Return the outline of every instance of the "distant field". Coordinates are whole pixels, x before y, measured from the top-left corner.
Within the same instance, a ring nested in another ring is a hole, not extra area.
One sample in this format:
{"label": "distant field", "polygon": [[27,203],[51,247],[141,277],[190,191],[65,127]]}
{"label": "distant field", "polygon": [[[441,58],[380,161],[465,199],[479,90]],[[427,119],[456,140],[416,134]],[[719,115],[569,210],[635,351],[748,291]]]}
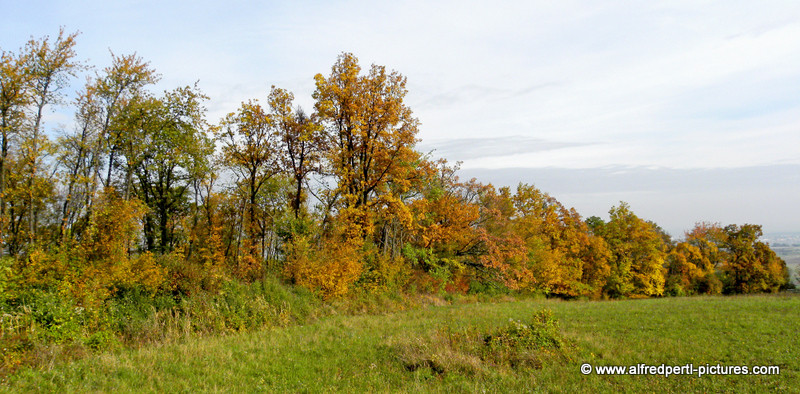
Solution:
{"label": "distant field", "polygon": [[800,285],[800,258],[791,260],[787,260],[787,267],[789,267],[791,274],[790,274],[793,281],[796,286]]}
{"label": "distant field", "polygon": [[[575,301],[535,300],[443,306],[375,316],[331,316],[313,324],[224,337],[193,339],[185,343],[98,355],[46,371],[25,370],[13,376],[0,390],[25,391],[136,391],[165,392],[222,391],[344,391],[446,391],[641,392],[755,392],[774,391],[797,392],[800,376],[798,321],[800,317],[800,295],[780,295],[678,298],[614,301]],[[534,350],[524,358],[467,352],[483,348],[483,339],[467,347],[457,345],[466,338],[484,338],[473,333],[497,333],[500,328],[518,324],[510,321],[532,322],[534,312],[549,308],[558,321],[566,343],[563,353]],[[779,365],[780,376],[604,376],[580,374],[582,363],[597,365],[671,364],[744,366]]]}
{"label": "distant field", "polygon": [[773,249],[779,257],[780,257],[786,262],[792,273],[792,279],[796,285],[800,285],[800,277],[797,276],[800,274],[800,246],[785,245],[772,246]]}

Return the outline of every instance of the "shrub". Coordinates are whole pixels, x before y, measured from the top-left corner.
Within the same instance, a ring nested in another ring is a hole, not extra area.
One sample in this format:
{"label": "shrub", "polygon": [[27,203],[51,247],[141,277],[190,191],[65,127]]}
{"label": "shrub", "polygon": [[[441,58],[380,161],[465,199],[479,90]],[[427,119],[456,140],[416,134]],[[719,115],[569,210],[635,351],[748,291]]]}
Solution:
{"label": "shrub", "polygon": [[394,257],[388,254],[379,252],[375,246],[371,244],[363,254],[364,264],[364,269],[357,283],[360,288],[369,293],[397,293],[408,283],[411,276],[411,270],[404,258],[400,256]]}
{"label": "shrub", "polygon": [[324,298],[340,297],[348,293],[352,285],[360,276],[364,266],[360,260],[360,245],[357,241],[347,240],[339,241],[325,240],[319,248],[312,246],[306,238],[298,237],[288,246],[286,267],[289,278],[295,283],[319,294]]}
{"label": "shrub", "polygon": [[10,257],[2,257],[0,260],[0,310],[2,310],[2,306],[8,299],[13,298],[13,287],[15,287],[15,283],[13,277],[13,271],[12,267],[14,264],[14,259]]}
{"label": "shrub", "polygon": [[23,322],[18,329],[26,329],[33,338],[44,343],[66,343],[79,338],[89,318],[85,308],[78,306],[74,300],[49,291],[31,289],[20,296],[20,305],[16,312]]}
{"label": "shrub", "polygon": [[557,322],[553,317],[552,311],[545,309],[535,313],[531,322],[528,324],[511,319],[508,325],[489,334],[484,337],[484,342],[489,349],[561,349],[565,347],[565,342],[560,333]]}

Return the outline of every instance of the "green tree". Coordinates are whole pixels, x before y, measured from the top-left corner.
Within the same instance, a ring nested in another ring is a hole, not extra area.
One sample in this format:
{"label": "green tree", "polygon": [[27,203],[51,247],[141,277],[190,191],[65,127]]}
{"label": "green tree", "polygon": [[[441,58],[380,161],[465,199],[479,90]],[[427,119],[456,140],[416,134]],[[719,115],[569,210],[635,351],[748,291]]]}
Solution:
{"label": "green tree", "polygon": [[662,236],[653,225],[635,215],[630,209],[628,204],[621,202],[619,206],[611,208],[609,212],[610,220],[598,229],[611,250],[610,275],[605,287],[605,293],[613,297],[640,296],[659,296],[663,294],[665,280],[663,267],[666,254],[666,250]]}
{"label": "green tree", "polygon": [[[119,128],[125,132],[118,142],[120,157],[124,161],[125,179],[124,196],[128,197],[130,188],[135,188],[136,196],[150,208],[145,217],[144,231],[147,249],[165,253],[170,252],[176,244],[175,234],[180,215],[186,213],[189,187],[198,179],[203,178],[209,169],[208,160],[213,151],[213,144],[205,133],[205,109],[201,103],[207,99],[195,86],[179,88],[165,93],[163,98],[140,97],[131,101],[126,112],[121,115]],[[133,182],[134,174],[138,182]]]}

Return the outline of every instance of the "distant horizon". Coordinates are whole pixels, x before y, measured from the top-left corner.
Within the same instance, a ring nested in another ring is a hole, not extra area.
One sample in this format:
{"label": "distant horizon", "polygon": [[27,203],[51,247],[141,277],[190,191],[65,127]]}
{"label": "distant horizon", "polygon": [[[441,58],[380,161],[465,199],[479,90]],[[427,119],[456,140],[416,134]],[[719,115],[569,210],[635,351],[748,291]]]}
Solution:
{"label": "distant horizon", "polygon": [[[492,183],[496,186],[508,186],[514,189],[518,183],[528,183],[551,195],[567,207],[574,207],[583,218],[596,216],[607,219],[609,209],[623,201],[630,204],[633,211],[641,218],[654,221],[674,238],[681,238],[699,222],[742,225],[747,223],[761,225],[764,234],[785,233],[800,233],[800,229],[792,224],[797,222],[771,206],[789,204],[794,196],[800,195],[800,182],[787,186],[781,184],[800,172],[800,165],[768,166],[773,176],[761,177],[765,168],[683,170],[636,167],[609,167],[604,169],[526,168],[501,169],[469,168],[460,170],[461,179],[475,178],[485,183]],[[748,205],[748,201],[763,191],[772,191],[780,187],[790,187],[795,193],[769,196],[772,204]],[[734,216],[728,213],[736,210]]]}

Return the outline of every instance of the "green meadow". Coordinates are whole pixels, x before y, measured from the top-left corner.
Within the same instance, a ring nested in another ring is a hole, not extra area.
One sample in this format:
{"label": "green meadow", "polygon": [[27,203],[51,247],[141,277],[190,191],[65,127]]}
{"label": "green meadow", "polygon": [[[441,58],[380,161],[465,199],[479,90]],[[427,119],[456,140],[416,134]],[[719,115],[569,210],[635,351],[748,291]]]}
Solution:
{"label": "green meadow", "polygon": [[[531,299],[430,305],[406,311],[371,315],[330,314],[305,324],[223,336],[192,336],[174,343],[97,354],[76,361],[20,370],[6,377],[0,391],[111,392],[252,392],[256,391],[321,392],[420,392],[688,392],[797,392],[800,382],[798,322],[800,318],[800,295],[786,293],[778,295],[673,298],[609,301],[563,301],[547,299]],[[780,375],[672,376],[617,376],[583,375],[580,370],[582,365],[671,365],[780,366]]]}

